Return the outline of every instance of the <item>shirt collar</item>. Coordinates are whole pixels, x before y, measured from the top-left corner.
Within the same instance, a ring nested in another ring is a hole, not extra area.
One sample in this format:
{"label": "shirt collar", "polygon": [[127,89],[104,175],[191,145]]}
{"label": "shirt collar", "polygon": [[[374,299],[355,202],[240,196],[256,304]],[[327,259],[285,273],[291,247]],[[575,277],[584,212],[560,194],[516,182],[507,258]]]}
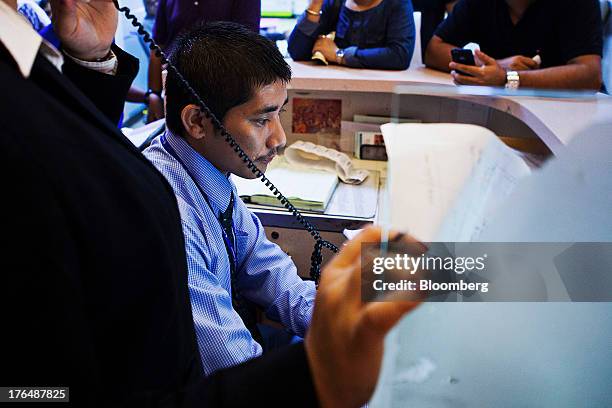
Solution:
{"label": "shirt collar", "polygon": [[43,40],[41,36],[33,29],[29,22],[4,2],[0,0],[0,41],[5,47],[15,61],[22,75],[27,78],[30,74],[37,54],[40,49],[44,56],[57,68],[61,70],[63,62],[63,58],[60,52],[50,44]]}
{"label": "shirt collar", "polygon": [[174,135],[171,131],[166,131],[165,136],[168,143],[179,157],[182,165],[187,167],[186,170],[207,196],[210,203],[216,216],[221,212],[225,212],[229,204],[231,194],[236,195],[235,189],[228,176],[223,173],[194,149],[189,144],[184,138]]}

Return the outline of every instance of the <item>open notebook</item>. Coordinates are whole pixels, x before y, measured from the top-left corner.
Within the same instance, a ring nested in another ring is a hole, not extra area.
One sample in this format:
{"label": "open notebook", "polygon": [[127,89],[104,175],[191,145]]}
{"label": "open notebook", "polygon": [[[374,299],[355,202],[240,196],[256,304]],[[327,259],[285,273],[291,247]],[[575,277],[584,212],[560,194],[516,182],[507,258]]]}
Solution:
{"label": "open notebook", "polygon": [[[278,156],[269,165],[266,175],[269,179],[290,201],[296,208],[306,210],[318,212],[324,212],[339,182],[336,173],[324,171],[306,169],[302,167],[296,168],[288,163],[283,156]],[[239,196],[249,203],[282,207],[282,205],[265,185],[259,179],[249,180],[232,175],[232,180],[236,185]]]}
{"label": "open notebook", "polygon": [[388,181],[390,200],[382,220],[394,229],[409,233],[424,242],[472,241],[476,239],[494,211],[511,192],[519,180],[530,174],[530,169],[517,152],[503,144],[494,133],[483,127],[459,124],[387,124],[382,127],[389,158]]}

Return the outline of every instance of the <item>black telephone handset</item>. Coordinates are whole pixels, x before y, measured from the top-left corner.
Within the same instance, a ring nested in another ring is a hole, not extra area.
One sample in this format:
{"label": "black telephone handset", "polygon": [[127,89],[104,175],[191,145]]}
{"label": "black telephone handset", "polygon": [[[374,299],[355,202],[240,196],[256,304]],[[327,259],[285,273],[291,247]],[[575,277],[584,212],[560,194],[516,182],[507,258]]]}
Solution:
{"label": "black telephone handset", "polygon": [[144,27],[131,12],[130,8],[120,6],[117,0],[113,0],[114,4],[118,11],[124,14],[125,16],[137,30],[138,34],[141,35],[144,41],[168,69],[168,75],[174,75],[179,82],[194,98],[205,116],[210,119],[214,127],[219,130],[226,141],[233,149],[240,158],[259,180],[267,186],[274,195],[283,205],[299,222],[308,231],[315,241],[314,249],[311,258],[311,264],[310,275],[317,285],[319,281],[321,271],[320,271],[322,260],[322,249],[326,248],[337,254],[339,250],[335,245],[321,237],[320,233],[315,226],[310,223],[273,184],[248,156],[238,144],[233,137],[225,128],[221,122],[211,111],[197,93],[171,62],[170,62],[165,54]]}

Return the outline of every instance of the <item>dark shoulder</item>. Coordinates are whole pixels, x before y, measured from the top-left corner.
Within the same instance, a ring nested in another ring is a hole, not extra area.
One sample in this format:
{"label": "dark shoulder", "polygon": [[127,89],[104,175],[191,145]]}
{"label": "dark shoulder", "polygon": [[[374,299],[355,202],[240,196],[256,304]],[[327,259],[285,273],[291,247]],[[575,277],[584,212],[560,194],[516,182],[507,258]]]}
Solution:
{"label": "dark shoulder", "polygon": [[0,49],[0,80],[2,92],[0,99],[0,128],[4,130],[14,130],[15,119],[14,115],[22,115],[29,110],[33,115],[36,111],[35,107],[38,101],[32,99],[37,96],[37,89],[31,82],[26,80],[21,74],[16,63],[9,54]]}

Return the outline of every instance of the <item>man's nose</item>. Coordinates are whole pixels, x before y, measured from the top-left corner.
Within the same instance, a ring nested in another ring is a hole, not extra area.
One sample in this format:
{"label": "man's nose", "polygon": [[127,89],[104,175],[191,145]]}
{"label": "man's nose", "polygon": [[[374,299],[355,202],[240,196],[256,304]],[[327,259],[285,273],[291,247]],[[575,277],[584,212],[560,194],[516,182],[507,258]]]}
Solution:
{"label": "man's nose", "polygon": [[275,124],[271,134],[268,139],[266,144],[268,149],[273,150],[271,149],[281,150],[285,145],[287,141],[286,135],[281,123],[280,117],[274,121]]}

